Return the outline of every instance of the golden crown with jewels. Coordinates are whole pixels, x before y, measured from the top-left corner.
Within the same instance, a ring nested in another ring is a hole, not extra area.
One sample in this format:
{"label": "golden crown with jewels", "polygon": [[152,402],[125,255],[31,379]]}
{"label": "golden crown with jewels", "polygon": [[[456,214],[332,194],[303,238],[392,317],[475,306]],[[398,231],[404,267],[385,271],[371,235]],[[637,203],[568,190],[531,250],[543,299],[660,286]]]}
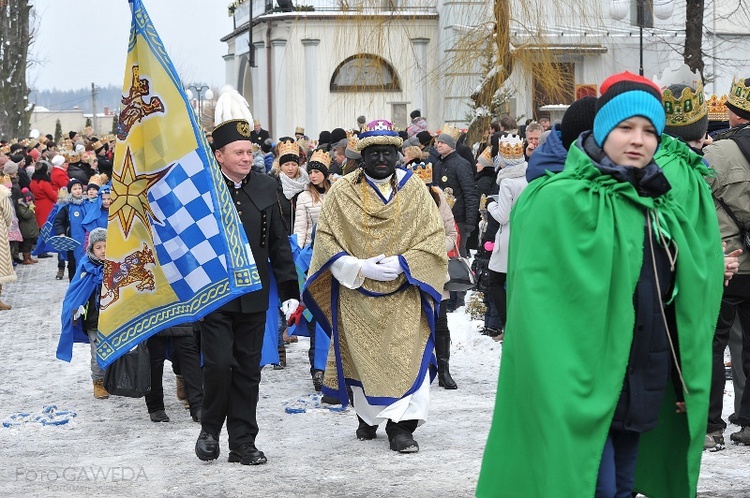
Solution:
{"label": "golden crown with jewels", "polygon": [[689,86],[684,88],[679,96],[675,96],[669,89],[662,90],[662,98],[666,116],[666,125],[679,127],[695,123],[707,115],[707,106],[703,90],[703,83],[698,83],[694,92]]}
{"label": "golden crown with jewels", "polygon": [[517,135],[506,135],[501,138],[499,144],[499,153],[503,159],[517,159],[524,156],[524,147],[523,140]]}
{"label": "golden crown with jewels", "polygon": [[741,78],[733,79],[733,80],[730,92],[727,98],[728,103],[746,112],[750,112],[750,87],[746,86],[745,79]]}
{"label": "golden crown with jewels", "polygon": [[299,150],[299,146],[296,141],[289,140],[284,141],[280,141],[277,146],[278,150],[278,156],[279,158],[283,157],[287,155],[293,155],[299,158],[300,154]]}
{"label": "golden crown with jewels", "polygon": [[428,184],[432,184],[432,163],[428,163],[420,162],[411,165],[412,172],[421,179],[424,183]]}
{"label": "golden crown with jewels", "polygon": [[[662,100],[666,116],[666,126],[677,127],[690,125],[697,122],[707,115],[707,109],[702,78],[698,73],[692,70],[685,63],[675,67],[667,67],[662,74],[661,78],[654,77],[653,81],[662,91]],[[685,86],[678,96],[668,88],[673,85],[680,85]]]}
{"label": "golden crown with jewels", "polygon": [[707,107],[707,111],[708,117],[710,121],[726,121],[727,119],[726,107],[725,104],[727,100],[727,96],[722,94],[721,98],[714,94],[706,101]]}

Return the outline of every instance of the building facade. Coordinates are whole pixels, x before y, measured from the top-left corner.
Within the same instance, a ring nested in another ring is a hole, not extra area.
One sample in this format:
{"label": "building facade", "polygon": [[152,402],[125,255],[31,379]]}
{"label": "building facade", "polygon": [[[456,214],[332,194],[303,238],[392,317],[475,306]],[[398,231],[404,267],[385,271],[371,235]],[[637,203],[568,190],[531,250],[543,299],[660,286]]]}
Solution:
{"label": "building facade", "polygon": [[[261,0],[237,0],[228,7],[236,28],[221,40],[227,43],[226,82],[239,90],[251,105],[252,113],[274,137],[291,136],[299,126],[312,138],[335,127],[354,128],[357,116],[389,118],[397,127],[407,127],[411,110],[419,109],[433,131],[448,122],[464,128],[471,119],[473,103],[470,97],[485,76],[493,61],[481,47],[492,43],[493,2],[484,0]],[[541,118],[543,105],[569,104],[578,97],[591,93],[610,74],[625,70],[651,77],[682,62],[685,27],[685,6],[672,0],[566,0],[551,2],[528,1],[510,5],[510,48],[516,56],[512,73],[503,86],[508,97],[506,112],[519,118]],[[714,27],[704,34],[704,43],[717,57],[706,61],[706,71],[717,82],[706,89],[725,94],[737,69],[715,61],[732,59],[749,72],[748,56],[737,48],[737,42],[746,39],[750,30],[729,23],[720,9],[708,5],[706,25]],[[555,68],[554,78],[539,72]],[[550,81],[560,86],[550,93]],[[539,64],[540,57],[554,65]]]}

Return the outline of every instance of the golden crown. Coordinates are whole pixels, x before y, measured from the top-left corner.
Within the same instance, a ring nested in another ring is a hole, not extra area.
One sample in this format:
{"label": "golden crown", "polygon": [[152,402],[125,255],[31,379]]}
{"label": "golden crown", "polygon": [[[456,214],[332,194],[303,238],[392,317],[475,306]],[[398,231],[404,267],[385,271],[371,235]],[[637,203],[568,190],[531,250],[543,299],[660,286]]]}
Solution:
{"label": "golden crown", "polygon": [[668,88],[662,91],[662,98],[666,116],[666,125],[676,127],[689,125],[698,121],[707,115],[707,107],[704,95],[702,82],[698,82],[695,91],[688,86],[684,88],[679,96],[675,96]]}
{"label": "golden crown", "polygon": [[331,155],[326,151],[320,150],[322,149],[318,149],[313,152],[309,162],[317,162],[323,164],[327,168],[329,167],[332,160]]}
{"label": "golden crown", "polygon": [[293,155],[299,157],[299,145],[295,141],[289,140],[278,142],[278,157],[280,158],[286,155]]}
{"label": "golden crown", "polygon": [[483,151],[479,157],[478,160],[480,162],[485,166],[491,166],[493,163],[491,152],[491,147],[487,146]]}
{"label": "golden crown", "polygon": [[427,184],[432,184],[432,163],[427,163],[422,162],[418,163],[412,164],[411,168],[414,174]]}
{"label": "golden crown", "polygon": [[708,117],[710,121],[726,121],[727,119],[726,107],[725,104],[727,100],[727,96],[725,95],[718,97],[714,94],[706,101],[707,107],[707,111]]}
{"label": "golden crown", "polygon": [[727,98],[727,102],[740,109],[747,112],[750,112],[750,88],[745,85],[745,79],[740,78],[733,80],[730,92]]}
{"label": "golden crown", "polygon": [[523,140],[517,135],[506,135],[501,137],[499,145],[499,152],[502,157],[508,159],[516,159],[524,156],[524,149]]}
{"label": "golden crown", "polygon": [[357,151],[357,147],[358,137],[357,135],[349,132],[347,132],[347,149],[351,150],[352,151]]}
{"label": "golden crown", "polygon": [[99,187],[101,187],[104,183],[102,176],[98,174],[94,174],[88,181],[88,185],[95,185]]}
{"label": "golden crown", "polygon": [[459,139],[461,134],[461,130],[448,123],[446,123],[443,127],[441,131],[441,134],[445,134],[450,136],[456,140],[458,140]]}

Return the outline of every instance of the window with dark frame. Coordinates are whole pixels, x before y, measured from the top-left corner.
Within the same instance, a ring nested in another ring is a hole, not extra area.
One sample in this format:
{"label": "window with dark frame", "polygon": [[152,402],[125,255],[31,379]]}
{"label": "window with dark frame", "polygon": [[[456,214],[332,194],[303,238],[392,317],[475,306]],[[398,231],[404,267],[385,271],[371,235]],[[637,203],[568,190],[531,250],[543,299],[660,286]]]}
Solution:
{"label": "window with dark frame", "polygon": [[331,79],[330,92],[393,91],[401,91],[400,82],[394,67],[381,57],[373,54],[357,54],[346,59],[336,68]]}

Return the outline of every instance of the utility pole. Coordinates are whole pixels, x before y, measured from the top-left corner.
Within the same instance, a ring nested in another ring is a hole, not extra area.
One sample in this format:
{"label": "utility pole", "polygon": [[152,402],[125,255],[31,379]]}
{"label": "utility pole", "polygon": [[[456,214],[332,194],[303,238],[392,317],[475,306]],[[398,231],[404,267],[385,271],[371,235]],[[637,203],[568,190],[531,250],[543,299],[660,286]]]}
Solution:
{"label": "utility pole", "polygon": [[92,121],[92,125],[95,133],[97,134],[99,133],[98,128],[97,116],[96,107],[96,88],[94,83],[92,82],[91,86],[92,102],[92,110],[93,114]]}

